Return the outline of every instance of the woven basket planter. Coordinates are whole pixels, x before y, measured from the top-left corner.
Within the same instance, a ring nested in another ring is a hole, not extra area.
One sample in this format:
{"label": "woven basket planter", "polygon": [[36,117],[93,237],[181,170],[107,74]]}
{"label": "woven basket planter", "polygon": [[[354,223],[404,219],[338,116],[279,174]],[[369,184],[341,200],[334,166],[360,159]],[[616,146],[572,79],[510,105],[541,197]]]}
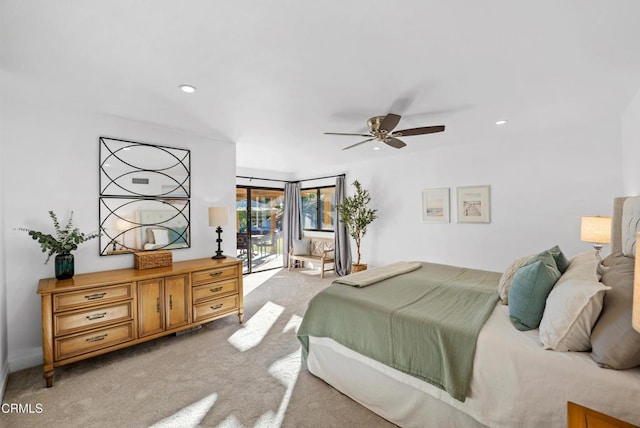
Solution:
{"label": "woven basket planter", "polygon": [[144,269],[160,267],[171,266],[172,264],[172,252],[163,250],[164,251],[154,251],[142,252],[134,253],[134,267],[137,269]]}

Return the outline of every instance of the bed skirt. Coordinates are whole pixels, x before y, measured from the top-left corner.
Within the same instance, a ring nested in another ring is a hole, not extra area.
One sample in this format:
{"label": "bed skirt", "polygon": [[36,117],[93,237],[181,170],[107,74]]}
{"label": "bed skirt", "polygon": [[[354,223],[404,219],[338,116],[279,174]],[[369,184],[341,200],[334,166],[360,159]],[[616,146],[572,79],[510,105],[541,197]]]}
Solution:
{"label": "bed skirt", "polygon": [[[438,388],[346,348],[329,338],[310,337],[310,350],[306,362],[309,372],[322,379],[336,389],[386,419],[402,427],[449,427],[472,428],[485,426],[467,414],[434,397],[446,393]],[[331,366],[331,370],[324,369]]]}

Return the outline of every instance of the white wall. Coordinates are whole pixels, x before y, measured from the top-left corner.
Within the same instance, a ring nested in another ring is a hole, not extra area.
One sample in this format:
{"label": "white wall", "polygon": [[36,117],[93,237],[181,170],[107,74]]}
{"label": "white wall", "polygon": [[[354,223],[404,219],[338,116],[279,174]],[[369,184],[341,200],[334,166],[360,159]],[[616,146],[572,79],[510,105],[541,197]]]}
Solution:
{"label": "white wall", "polygon": [[6,159],[3,148],[4,146],[4,132],[0,130],[0,401],[1,401],[5,390],[9,367],[8,362],[8,336],[7,319],[6,284],[5,241],[5,229],[6,225],[4,219],[4,185],[5,181],[4,176],[4,172],[6,168]]}
{"label": "white wall", "polygon": [[[174,261],[211,256],[215,250],[215,232],[208,226],[207,207],[213,205],[229,207],[231,213],[235,208],[235,143],[218,142],[166,128],[110,116],[42,107],[13,100],[3,110],[3,171],[7,180],[4,192],[4,214],[6,247],[12,250],[5,252],[6,270],[8,341],[8,358],[10,372],[41,363],[41,317],[40,300],[36,294],[38,279],[53,276],[53,261],[44,266],[45,255],[26,233],[12,230],[20,226],[41,230],[53,230],[47,212],[53,209],[65,223],[70,211],[74,210],[74,222],[82,231],[89,232],[98,229],[98,136],[107,136],[148,143],[191,149],[192,185],[191,214],[191,248],[173,251]],[[99,257],[97,239],[82,244],[75,253],[75,274],[133,266],[132,255]],[[235,237],[223,241],[223,250],[231,254],[235,248]]]}
{"label": "white wall", "polygon": [[640,90],[639,90],[626,110],[622,118],[622,156],[623,186],[625,195],[640,195]]}
{"label": "white wall", "polygon": [[[379,217],[371,226],[362,243],[363,262],[375,265],[400,260],[422,260],[490,270],[501,271],[515,258],[544,250],[556,244],[569,256],[590,249],[590,245],[579,240],[580,217],[584,215],[611,215],[612,198],[622,194],[620,162],[621,150],[619,123],[594,123],[583,128],[506,136],[497,141],[476,141],[424,150],[416,154],[405,154],[353,165],[347,175],[347,184],[358,179],[372,195],[372,207],[379,209]],[[456,186],[491,185],[491,224],[456,224]],[[422,224],[421,219],[421,189],[450,187],[451,222],[447,224]],[[346,194],[353,194],[353,186],[349,185]]]}

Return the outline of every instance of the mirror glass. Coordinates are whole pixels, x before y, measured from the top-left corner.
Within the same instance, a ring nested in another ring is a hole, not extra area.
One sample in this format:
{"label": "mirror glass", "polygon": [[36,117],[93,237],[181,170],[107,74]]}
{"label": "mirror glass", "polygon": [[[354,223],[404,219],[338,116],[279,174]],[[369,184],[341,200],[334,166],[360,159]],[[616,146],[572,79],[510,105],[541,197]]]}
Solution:
{"label": "mirror glass", "polygon": [[100,230],[100,255],[111,255],[151,250],[189,248],[190,241],[190,151],[186,150],[120,140],[100,138],[100,200],[99,204]]}

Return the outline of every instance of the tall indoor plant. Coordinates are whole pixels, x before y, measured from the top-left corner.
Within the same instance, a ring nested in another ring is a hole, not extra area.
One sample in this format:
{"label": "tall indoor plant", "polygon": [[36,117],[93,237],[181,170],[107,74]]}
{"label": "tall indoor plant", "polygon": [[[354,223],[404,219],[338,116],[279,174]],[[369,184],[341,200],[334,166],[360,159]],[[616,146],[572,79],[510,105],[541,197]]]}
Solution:
{"label": "tall indoor plant", "polygon": [[377,217],[377,209],[372,209],[367,206],[371,200],[369,192],[356,180],[353,183],[356,190],[355,194],[349,197],[345,197],[343,202],[337,206],[338,213],[342,222],[346,228],[350,236],[355,240],[357,251],[357,260],[352,266],[352,270],[355,272],[367,269],[367,264],[361,264],[361,254],[360,247],[362,238],[366,235],[368,225],[372,223]]}
{"label": "tall indoor plant", "polygon": [[79,244],[99,236],[98,232],[87,234],[83,233],[77,228],[73,226],[73,210],[71,213],[67,224],[62,228],[59,223],[57,216],[53,211],[49,211],[49,215],[52,219],[55,231],[55,236],[26,228],[20,228],[17,230],[26,231],[31,236],[33,240],[37,240],[40,245],[42,252],[48,253],[45,265],[50,260],[51,256],[55,254],[55,273],[57,279],[67,279],[73,277],[74,273],[74,256],[70,252],[76,250]]}

